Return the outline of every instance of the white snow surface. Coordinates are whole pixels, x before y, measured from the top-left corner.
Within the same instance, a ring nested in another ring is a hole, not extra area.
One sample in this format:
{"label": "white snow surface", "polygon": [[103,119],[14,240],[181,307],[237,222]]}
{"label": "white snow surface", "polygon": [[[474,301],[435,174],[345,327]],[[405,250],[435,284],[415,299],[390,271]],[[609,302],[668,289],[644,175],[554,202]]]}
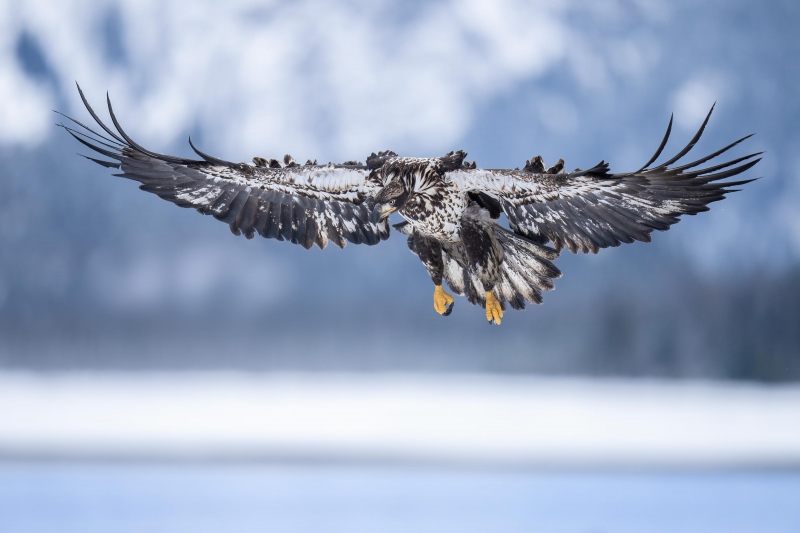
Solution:
{"label": "white snow surface", "polygon": [[522,466],[743,467],[793,467],[800,464],[800,386],[775,386],[697,382],[597,380],[474,375],[162,373],[38,374],[8,372],[0,374],[0,458],[110,459],[391,461]]}

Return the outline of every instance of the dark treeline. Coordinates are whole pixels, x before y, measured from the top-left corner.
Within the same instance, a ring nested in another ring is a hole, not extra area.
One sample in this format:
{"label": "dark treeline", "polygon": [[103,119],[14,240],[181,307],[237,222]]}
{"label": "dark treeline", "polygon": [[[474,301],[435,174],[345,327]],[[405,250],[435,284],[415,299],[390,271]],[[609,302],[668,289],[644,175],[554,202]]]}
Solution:
{"label": "dark treeline", "polygon": [[427,281],[420,274],[413,298],[379,296],[384,304],[367,298],[368,290],[341,306],[334,300],[303,301],[289,299],[263,309],[238,309],[236,301],[194,310],[176,308],[131,312],[109,311],[90,302],[36,301],[19,292],[7,295],[0,326],[0,367],[8,369],[64,370],[71,369],[141,370],[146,369],[335,370],[356,371],[397,370],[565,374],[611,376],[690,377],[779,381],[800,380],[800,268],[756,283],[736,282],[705,283],[695,280],[675,286],[657,287],[632,293],[618,280],[601,290],[577,290],[578,297],[561,298],[553,292],[544,306],[511,315],[499,328],[485,325],[480,311],[457,299],[455,315],[444,320],[428,308]]}

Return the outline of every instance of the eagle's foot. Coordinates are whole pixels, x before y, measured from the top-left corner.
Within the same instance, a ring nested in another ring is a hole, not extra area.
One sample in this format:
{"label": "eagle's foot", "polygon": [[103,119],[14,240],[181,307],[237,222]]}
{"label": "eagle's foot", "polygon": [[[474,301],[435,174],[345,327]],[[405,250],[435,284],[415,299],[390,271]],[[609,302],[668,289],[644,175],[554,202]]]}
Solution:
{"label": "eagle's foot", "polygon": [[454,300],[452,296],[444,291],[442,285],[436,285],[435,288],[433,297],[435,310],[440,314],[444,316],[449,316],[452,311],[454,304]]}
{"label": "eagle's foot", "polygon": [[493,293],[490,291],[486,293],[486,303],[485,307],[487,320],[492,323],[500,325],[503,314],[502,308],[499,301],[495,298]]}

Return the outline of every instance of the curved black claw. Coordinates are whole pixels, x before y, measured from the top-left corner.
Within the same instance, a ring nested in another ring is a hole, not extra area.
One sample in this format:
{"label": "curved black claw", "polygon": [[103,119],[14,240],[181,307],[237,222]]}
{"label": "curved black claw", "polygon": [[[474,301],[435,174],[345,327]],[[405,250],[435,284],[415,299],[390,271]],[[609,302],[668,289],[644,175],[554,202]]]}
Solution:
{"label": "curved black claw", "polygon": [[454,302],[450,302],[452,303],[447,304],[445,312],[441,315],[444,316],[448,316],[450,315],[452,311],[454,306]]}

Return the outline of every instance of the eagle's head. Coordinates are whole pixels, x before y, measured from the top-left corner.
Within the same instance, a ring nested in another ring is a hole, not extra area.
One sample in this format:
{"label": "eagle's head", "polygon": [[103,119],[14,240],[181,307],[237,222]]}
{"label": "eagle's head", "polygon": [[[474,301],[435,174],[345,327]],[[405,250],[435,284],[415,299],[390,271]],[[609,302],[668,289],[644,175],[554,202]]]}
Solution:
{"label": "eagle's head", "polygon": [[409,198],[413,188],[408,184],[406,180],[398,176],[390,180],[379,193],[375,196],[375,204],[372,213],[372,222],[375,223],[386,218],[392,213],[402,208]]}
{"label": "eagle's head", "polygon": [[442,162],[443,158],[393,158],[385,163],[381,168],[384,186],[374,199],[375,205],[372,214],[372,221],[375,223],[387,217],[392,213],[402,208],[418,193],[435,189],[437,184],[441,179]]}

